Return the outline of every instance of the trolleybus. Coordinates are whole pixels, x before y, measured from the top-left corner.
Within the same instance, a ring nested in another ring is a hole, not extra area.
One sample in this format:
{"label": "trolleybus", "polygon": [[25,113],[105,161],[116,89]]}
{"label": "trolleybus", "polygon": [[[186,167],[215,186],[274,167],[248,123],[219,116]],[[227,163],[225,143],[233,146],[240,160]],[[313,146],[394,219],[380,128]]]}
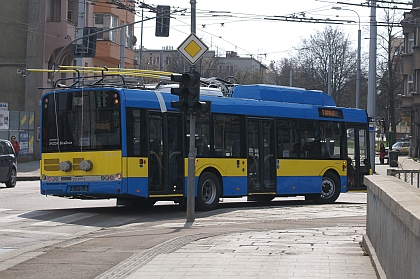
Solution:
{"label": "trolleybus", "polygon": [[220,198],[245,197],[256,202],[268,202],[276,197],[301,196],[319,203],[333,203],[341,193],[363,186],[363,174],[370,174],[368,142],[368,118],[365,110],[337,107],[330,95],[317,91],[269,85],[239,85],[234,87],[229,97],[207,94],[202,90],[201,99],[211,101],[211,112],[196,117],[196,135],[189,135],[189,118],[171,107],[169,102],[177,100],[177,96],[157,90],[133,89],[96,83],[92,85],[73,86],[60,90],[56,89],[43,95],[41,100],[40,147],[40,191],[42,195],[81,199],[116,199],[116,205],[151,206],[157,201],[167,200],[182,204],[186,201],[187,186],[189,137],[194,136],[196,145],[195,176],[196,207],[200,210],[211,210],[217,208]]}

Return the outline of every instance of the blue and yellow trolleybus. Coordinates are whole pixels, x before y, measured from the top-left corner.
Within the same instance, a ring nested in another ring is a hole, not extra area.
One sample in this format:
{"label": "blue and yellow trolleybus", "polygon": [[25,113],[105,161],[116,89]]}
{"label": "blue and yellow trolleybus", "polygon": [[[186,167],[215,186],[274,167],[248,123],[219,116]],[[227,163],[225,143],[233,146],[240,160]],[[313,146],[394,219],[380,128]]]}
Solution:
{"label": "blue and yellow trolleybus", "polygon": [[[247,197],[251,201],[266,202],[276,197],[302,196],[320,203],[333,203],[341,193],[362,186],[363,174],[370,174],[368,142],[368,118],[365,110],[337,107],[331,97],[319,91],[267,85],[238,85],[233,88],[230,97],[201,93],[201,99],[212,102],[211,113],[196,118],[196,147],[195,176],[196,207],[200,210],[211,210],[217,207],[220,198],[233,197]],[[40,192],[45,195],[83,199],[117,199],[117,205],[151,206],[158,200],[171,200],[181,204],[185,202],[187,190],[189,127],[188,118],[170,107],[170,101],[176,101],[176,96],[161,91],[109,86],[102,82],[97,82],[90,86],[84,83],[82,87],[73,86],[43,94],[41,102],[41,179]]]}

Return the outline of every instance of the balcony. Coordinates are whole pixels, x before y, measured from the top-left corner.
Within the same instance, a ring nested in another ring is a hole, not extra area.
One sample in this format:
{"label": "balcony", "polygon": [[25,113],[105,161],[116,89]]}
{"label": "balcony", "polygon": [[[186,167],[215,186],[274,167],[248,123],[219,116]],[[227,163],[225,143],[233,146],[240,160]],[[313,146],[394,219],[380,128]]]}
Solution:
{"label": "balcony", "polygon": [[412,96],[408,95],[405,95],[400,97],[401,101],[401,103],[400,108],[405,110],[406,109],[412,109],[413,105],[413,100]]}
{"label": "balcony", "polygon": [[402,74],[405,75],[412,75],[414,72],[414,62],[413,53],[405,53],[401,55],[402,59]]}

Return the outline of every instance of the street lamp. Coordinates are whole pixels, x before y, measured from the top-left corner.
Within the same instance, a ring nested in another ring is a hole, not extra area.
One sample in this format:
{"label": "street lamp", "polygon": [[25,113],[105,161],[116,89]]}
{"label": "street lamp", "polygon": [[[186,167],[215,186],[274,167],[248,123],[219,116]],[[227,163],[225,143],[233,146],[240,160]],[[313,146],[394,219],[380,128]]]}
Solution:
{"label": "street lamp", "polygon": [[342,8],[337,6],[333,6],[332,9],[339,10],[346,10],[351,11],[357,14],[358,18],[358,22],[359,26],[358,31],[358,40],[357,59],[357,63],[356,82],[356,108],[360,108],[360,82],[361,62],[361,36],[360,21],[360,17],[358,13],[354,10],[345,8]]}

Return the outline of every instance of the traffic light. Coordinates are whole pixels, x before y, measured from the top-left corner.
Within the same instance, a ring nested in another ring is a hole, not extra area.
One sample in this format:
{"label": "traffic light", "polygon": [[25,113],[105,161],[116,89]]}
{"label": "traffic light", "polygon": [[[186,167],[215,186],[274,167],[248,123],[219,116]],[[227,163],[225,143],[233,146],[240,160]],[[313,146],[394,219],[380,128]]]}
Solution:
{"label": "traffic light", "polygon": [[171,101],[171,107],[178,109],[182,112],[189,114],[193,114],[196,110],[195,104],[199,102],[200,90],[200,76],[198,72],[194,71],[193,73],[175,74],[171,74],[171,80],[179,83],[179,88],[171,88],[171,94],[178,95],[179,97],[179,101]]}
{"label": "traffic light", "polygon": [[182,74],[172,74],[171,76],[171,80],[179,83],[179,88],[171,88],[171,94],[178,95],[179,97],[179,101],[171,101],[171,108],[175,108],[180,110],[180,112],[184,112],[189,109],[188,108],[187,98],[188,92],[187,86],[184,80],[184,75]]}
{"label": "traffic light", "polygon": [[197,113],[199,115],[205,115],[205,114],[210,112],[211,108],[211,101],[199,101],[194,104],[194,109]]}
{"label": "traffic light", "polygon": [[155,36],[160,37],[167,37],[169,36],[170,20],[170,6],[158,5],[157,8],[156,23],[155,32]]}

